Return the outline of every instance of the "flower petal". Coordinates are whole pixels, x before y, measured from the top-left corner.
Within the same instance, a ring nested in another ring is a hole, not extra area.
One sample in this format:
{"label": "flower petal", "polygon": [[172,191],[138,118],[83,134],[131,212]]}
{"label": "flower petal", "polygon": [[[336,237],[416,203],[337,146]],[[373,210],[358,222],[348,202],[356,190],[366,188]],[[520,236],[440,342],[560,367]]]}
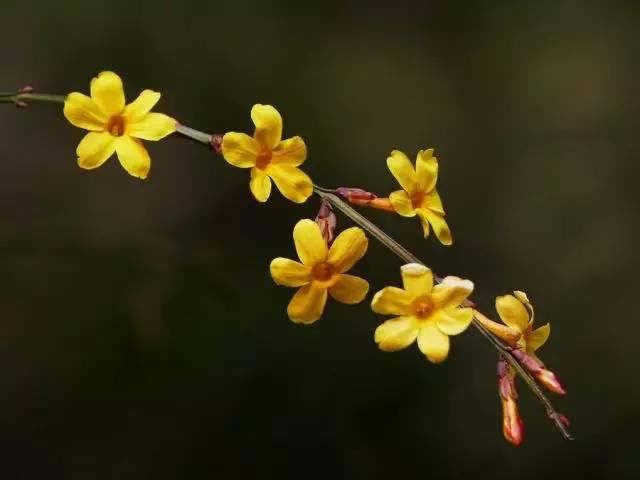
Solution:
{"label": "flower petal", "polygon": [[299,258],[304,265],[312,267],[317,263],[327,260],[327,244],[317,223],[309,219],[303,219],[296,224],[293,231],[293,236],[296,250]]}
{"label": "flower petal", "polygon": [[272,164],[282,164],[296,167],[300,165],[305,161],[307,154],[307,148],[304,141],[301,137],[297,136],[292,138],[281,141],[273,151],[272,154]]}
{"label": "flower petal", "polygon": [[89,97],[83,94],[76,92],[68,94],[65,100],[63,112],[65,116],[70,123],[76,127],[92,131],[104,131],[108,120],[106,116],[95,101]]}
{"label": "flower petal", "polygon": [[389,196],[389,200],[395,212],[402,216],[407,217],[414,217],[416,214],[413,207],[412,202],[407,192],[403,190],[393,191]]}
{"label": "flower petal", "polygon": [[469,308],[454,308],[452,309],[445,309],[439,310],[436,316],[436,323],[439,329],[446,335],[457,335],[465,331],[469,326],[473,318],[473,311]]}
{"label": "flower petal", "polygon": [[453,308],[457,307],[463,303],[466,298],[470,295],[475,285],[469,280],[465,280],[452,276],[448,276],[443,279],[440,284],[436,285],[433,289],[431,294],[434,301],[437,306],[444,309]]}
{"label": "flower petal", "polygon": [[116,138],[105,132],[89,132],[80,142],[76,150],[78,165],[84,169],[94,169],[102,165],[115,152]]}
{"label": "flower petal", "polygon": [[116,143],[116,152],[121,165],[132,176],[142,179],[146,179],[151,166],[150,156],[140,140],[134,139],[128,136],[122,136],[117,138]]}
{"label": "flower petal", "polygon": [[407,192],[412,193],[416,186],[416,174],[413,166],[411,162],[403,152],[396,150],[395,149],[387,159],[387,166],[402,188]]}
{"label": "flower petal", "polygon": [[434,322],[427,322],[420,330],[418,337],[418,346],[422,353],[426,355],[428,360],[434,363],[438,363],[443,362],[447,358],[450,346],[449,337],[440,330]]}
{"label": "flower petal", "polygon": [[251,111],[251,118],[256,128],[254,137],[264,150],[274,150],[281,140],[283,125],[282,118],[278,111],[271,105],[267,105],[255,104]]}
{"label": "flower petal", "polygon": [[362,302],[368,293],[369,285],[367,281],[359,277],[345,274],[339,274],[336,282],[329,290],[329,294],[336,300],[342,303],[349,304],[356,304]]}
{"label": "flower petal", "polygon": [[223,137],[221,148],[224,159],[230,164],[236,167],[243,168],[247,168],[255,166],[258,155],[260,151],[260,147],[255,139],[243,133],[233,132],[228,132]]}
{"label": "flower petal", "polygon": [[252,168],[250,176],[250,189],[257,201],[262,202],[266,202],[270,196],[271,190],[271,181],[268,175],[261,170],[257,168]]}
{"label": "flower petal", "polygon": [[397,287],[385,287],[374,295],[371,305],[372,310],[377,313],[385,315],[407,315],[410,313],[410,309],[413,298],[409,293],[404,290]]}
{"label": "flower petal", "polygon": [[328,254],[327,261],[335,268],[338,273],[343,273],[351,269],[355,263],[361,259],[365,254],[368,248],[368,240],[363,230],[358,227],[351,227],[341,232],[336,238],[330,248]]}
{"label": "flower petal", "polygon": [[551,328],[549,323],[544,325],[533,331],[528,335],[526,337],[526,346],[528,351],[534,352],[544,345],[550,336]]}
{"label": "flower petal", "polygon": [[273,259],[270,265],[270,272],[272,277],[276,284],[289,287],[298,287],[306,285],[311,282],[311,269],[307,266],[301,264],[301,263],[285,258],[280,257]]}
{"label": "flower petal", "polygon": [[433,190],[425,196],[421,204],[421,208],[427,209],[437,213],[444,216],[444,210],[442,202],[437,190]]}
{"label": "flower petal", "polygon": [[320,318],[323,312],[326,303],[327,295],[327,290],[312,283],[299,289],[293,297],[287,308],[287,312],[291,321],[295,323],[309,324],[314,322]]}
{"label": "flower petal", "polygon": [[433,149],[426,150],[420,151],[419,150],[416,161],[416,175],[417,183],[421,190],[425,192],[431,192],[436,185],[438,173],[438,165],[437,158],[433,156]]}
{"label": "flower petal", "polygon": [[176,131],[176,120],[166,115],[159,113],[148,113],[136,122],[127,124],[127,134],[134,137],[145,140],[154,141],[160,140],[165,137]]}
{"label": "flower petal", "polygon": [[429,229],[427,223],[431,225],[438,240],[444,245],[452,245],[452,238],[450,230],[443,216],[439,214],[423,208],[420,208],[415,210],[421,220],[425,235],[425,239],[428,235]]}
{"label": "flower petal", "polygon": [[281,194],[294,203],[303,203],[313,194],[313,185],[311,180],[308,175],[298,168],[284,164],[270,164],[266,170],[267,174],[272,178]]}
{"label": "flower petal", "polygon": [[381,350],[389,352],[397,351],[406,348],[414,342],[418,334],[419,330],[411,317],[403,316],[388,320],[376,328],[374,336],[375,341]]}
{"label": "flower petal", "polygon": [[433,287],[433,275],[430,269],[422,264],[415,263],[412,263],[401,266],[401,274],[403,281],[404,290],[408,292],[411,296],[416,297],[428,295],[431,291]]}
{"label": "flower petal", "polygon": [[146,114],[150,112],[160,99],[161,97],[160,92],[147,89],[142,91],[136,99],[125,107],[123,115],[128,122],[135,122],[142,119]]}
{"label": "flower petal", "polygon": [[93,78],[91,82],[91,97],[108,116],[121,113],[125,107],[125,98],[123,86],[121,78],[113,72],[109,71],[105,71],[100,73],[97,77]]}
{"label": "flower petal", "polygon": [[510,327],[520,332],[524,332],[529,324],[529,315],[524,305],[517,298],[512,295],[504,295],[496,298],[495,305],[499,315],[503,322]]}

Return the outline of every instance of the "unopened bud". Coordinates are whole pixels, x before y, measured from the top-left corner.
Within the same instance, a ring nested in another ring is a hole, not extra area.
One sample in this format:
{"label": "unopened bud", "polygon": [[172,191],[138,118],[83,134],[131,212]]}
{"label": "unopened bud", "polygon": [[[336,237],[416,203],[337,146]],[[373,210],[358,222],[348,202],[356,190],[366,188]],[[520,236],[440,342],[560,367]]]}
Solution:
{"label": "unopened bud", "polygon": [[548,370],[540,360],[521,349],[517,348],[512,351],[513,355],[520,364],[528,371],[543,385],[552,392],[559,394],[564,394],[567,393],[554,372]]}
{"label": "unopened bud", "polygon": [[331,244],[335,236],[335,231],[337,223],[337,218],[329,202],[324,200],[323,200],[315,221],[319,226],[322,234],[328,244]]}
{"label": "unopened bud", "polygon": [[34,92],[34,88],[31,86],[25,86],[18,90],[19,93],[32,93]]}
{"label": "unopened bud", "polygon": [[522,443],[524,432],[524,424],[519,415],[517,404],[517,393],[515,387],[515,372],[509,366],[503,357],[499,357],[497,369],[498,377],[498,385],[503,414],[502,428],[505,439],[517,447]]}
{"label": "unopened bud", "polygon": [[523,440],[524,434],[524,423],[519,415],[517,404],[514,399],[503,400],[502,399],[503,417],[503,434],[506,440],[515,446],[520,446]]}

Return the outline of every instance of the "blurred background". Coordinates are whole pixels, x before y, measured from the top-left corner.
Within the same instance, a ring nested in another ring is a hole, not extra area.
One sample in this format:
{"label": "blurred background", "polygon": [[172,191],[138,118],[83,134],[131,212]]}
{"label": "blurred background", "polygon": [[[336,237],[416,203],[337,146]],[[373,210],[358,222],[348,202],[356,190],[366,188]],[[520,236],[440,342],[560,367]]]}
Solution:
{"label": "blurred background", "polygon": [[[555,405],[571,418],[575,442],[563,441],[529,391],[520,386],[526,441],[518,450],[504,442],[495,379],[495,352],[474,330],[453,339],[450,360],[438,367],[428,364],[415,347],[390,355],[377,350],[372,333],[382,319],[365,304],[347,307],[330,301],[322,320],[307,328],[288,321],[285,307],[294,290],[275,286],[267,270],[272,257],[295,255],[290,233],[297,219],[316,216],[318,200],[294,206],[275,192],[268,204],[258,204],[248,192],[248,172],[232,168],[208,149],[177,136],[149,146],[154,163],[145,182],[129,177],[114,158],[97,171],[82,171],[76,166],[75,148],[84,133],[66,122],[58,105],[0,106],[0,471],[5,478],[96,479],[251,478],[463,478],[480,473],[490,478],[639,478],[640,387],[637,382],[639,323],[633,299],[637,293],[638,195],[638,77],[640,4],[629,1],[438,1],[406,2],[192,1],[164,5],[156,1],[1,1],[2,91],[29,84],[47,93],[88,92],[90,78],[106,68],[122,75],[129,100],[148,87],[164,93],[158,108],[192,127],[211,132],[253,131],[248,112],[254,103],[272,103],[284,114],[285,136],[302,135],[310,148],[305,170],[324,187],[359,186],[384,195],[398,187],[384,164],[389,151],[399,148],[413,157],[420,148],[435,147],[441,166],[439,186],[454,237],[453,249],[421,238],[418,221],[373,211],[364,212],[440,274],[455,274],[475,280],[479,305],[492,315],[494,296],[522,288],[533,299],[540,322],[550,321],[554,332],[539,354],[561,378],[570,392]],[[400,283],[399,261],[375,242],[353,272],[369,279],[373,290]],[[352,225],[341,216],[341,229]]]}

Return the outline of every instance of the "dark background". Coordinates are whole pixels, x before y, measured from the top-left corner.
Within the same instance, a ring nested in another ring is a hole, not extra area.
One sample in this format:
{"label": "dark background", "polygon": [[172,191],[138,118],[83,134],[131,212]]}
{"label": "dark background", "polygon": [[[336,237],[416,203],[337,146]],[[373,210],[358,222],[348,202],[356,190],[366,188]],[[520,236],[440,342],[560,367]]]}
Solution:
{"label": "dark background", "polygon": [[[177,136],[150,145],[154,167],[147,182],[128,177],[114,158],[93,173],[77,169],[74,150],[83,133],[66,122],[58,105],[38,104],[21,111],[5,104],[0,111],[0,473],[4,478],[91,479],[227,478],[468,478],[638,478],[639,419],[637,277],[638,211],[639,3],[629,1],[456,1],[404,2],[198,1],[165,6],[159,1],[0,1],[1,91],[31,84],[48,93],[87,92],[91,77],[107,68],[122,75],[129,100],[145,87],[164,92],[158,110],[205,131],[253,130],[248,113],[254,103],[272,103],[284,114],[286,136],[303,135],[310,149],[305,171],[324,186],[356,185],[384,194],[398,187],[384,165],[387,154],[396,147],[413,157],[418,149],[434,146],[442,167],[439,185],[456,244],[450,249],[421,239],[418,222],[374,211],[365,213],[441,274],[452,273],[475,280],[477,301],[493,315],[493,296],[522,288],[533,298],[540,322],[552,321],[553,334],[539,355],[561,376],[570,393],[555,404],[573,420],[574,443],[562,440],[529,392],[520,387],[527,439],[520,449],[502,440],[493,349],[473,330],[453,340],[451,358],[441,366],[428,365],[415,346],[396,355],[380,353],[371,337],[382,319],[365,304],[347,307],[331,301],[322,319],[310,328],[289,323],[285,309],[293,290],[274,286],[267,271],[271,257],[294,256],[290,230],[298,219],[316,215],[317,198],[297,207],[275,192],[267,205],[257,204],[248,192],[248,172],[232,168],[206,148]],[[369,279],[373,290],[400,283],[398,260],[372,240],[370,251],[353,272]]]}

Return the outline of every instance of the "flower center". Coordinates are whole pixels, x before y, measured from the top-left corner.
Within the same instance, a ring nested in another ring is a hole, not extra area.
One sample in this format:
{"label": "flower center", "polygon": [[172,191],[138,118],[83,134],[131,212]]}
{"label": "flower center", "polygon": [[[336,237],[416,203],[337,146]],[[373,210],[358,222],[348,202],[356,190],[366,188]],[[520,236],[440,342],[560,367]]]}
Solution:
{"label": "flower center", "polygon": [[422,319],[429,317],[433,313],[435,305],[434,304],[430,297],[420,297],[414,301],[413,305],[413,309],[416,316]]}
{"label": "flower center", "polygon": [[119,115],[113,115],[109,120],[107,126],[107,130],[112,136],[117,137],[122,136],[125,131],[125,122],[123,117]]}
{"label": "flower center", "polygon": [[425,197],[425,193],[422,191],[417,191],[410,195],[412,206],[414,209],[419,208],[421,208]]}
{"label": "flower center", "polygon": [[256,160],[256,166],[257,168],[262,170],[264,169],[268,166],[271,161],[272,157],[272,152],[270,151],[262,151],[258,156]]}
{"label": "flower center", "polygon": [[333,276],[334,272],[334,266],[327,262],[318,262],[312,269],[312,275],[315,280],[323,281],[327,281]]}

